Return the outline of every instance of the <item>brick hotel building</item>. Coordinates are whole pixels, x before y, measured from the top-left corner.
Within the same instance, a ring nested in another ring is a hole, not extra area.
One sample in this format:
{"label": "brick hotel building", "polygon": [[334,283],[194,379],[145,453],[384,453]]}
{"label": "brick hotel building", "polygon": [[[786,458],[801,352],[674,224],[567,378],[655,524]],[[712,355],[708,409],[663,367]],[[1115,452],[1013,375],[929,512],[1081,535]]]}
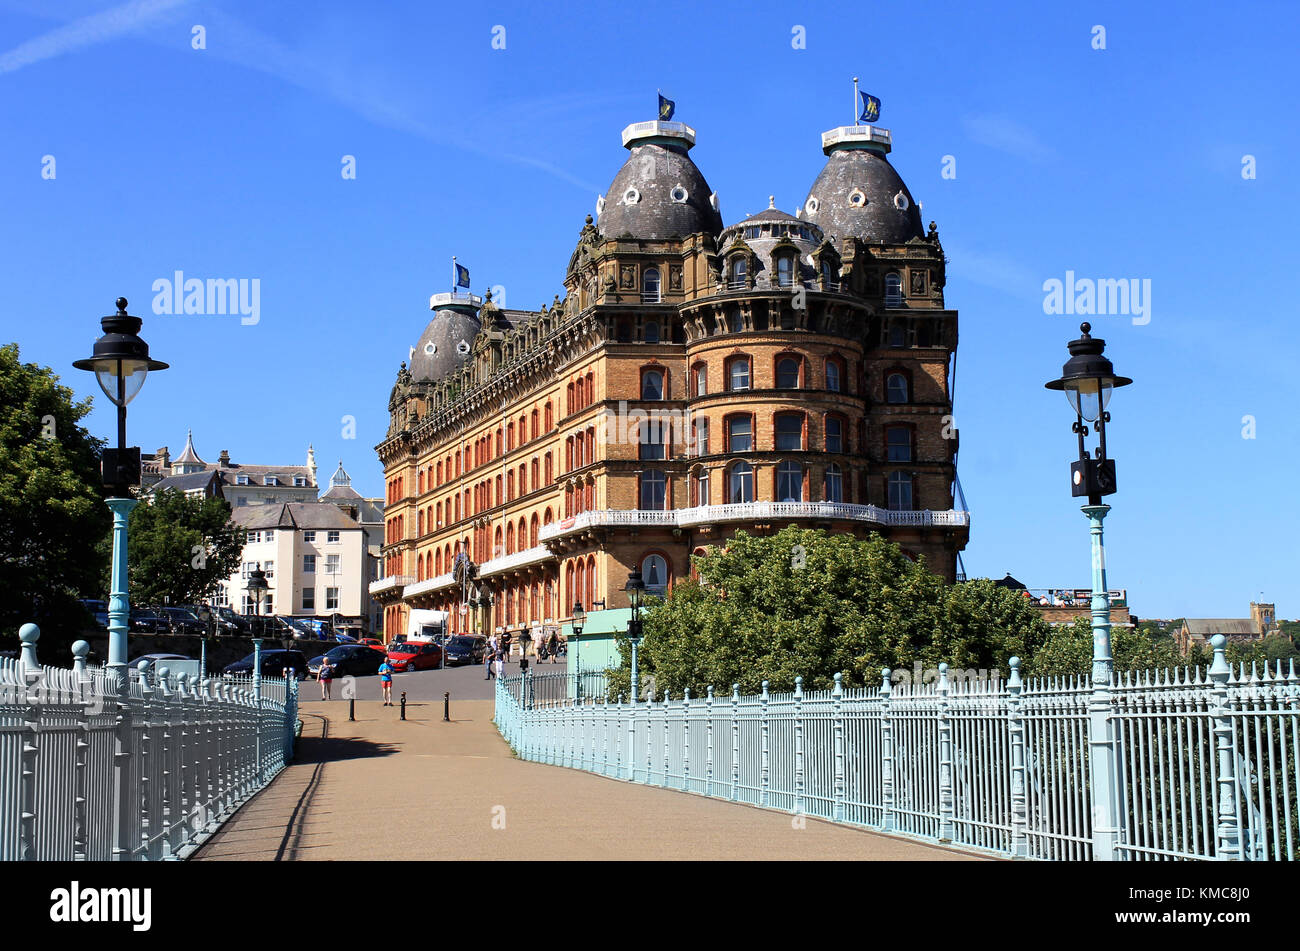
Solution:
{"label": "brick hotel building", "polygon": [[454,630],[484,632],[561,624],[579,601],[588,612],[626,608],[623,584],[635,565],[652,591],[664,592],[691,571],[689,558],[736,532],[767,533],[793,523],[860,535],[878,531],[952,581],[969,532],[969,514],[954,507],[956,432],[952,426],[951,375],[957,344],[957,313],[944,306],[945,259],[934,223],[924,231],[919,208],[888,159],[890,132],[870,125],[840,127],[822,135],[826,163],[795,215],[770,207],[733,225],[723,225],[717,197],[689,155],[696,132],[679,122],[633,123],[621,135],[630,154],[580,233],[564,277],[565,297],[537,311],[510,310],[469,295],[434,295],[433,313],[389,395],[390,427],[377,450],[386,473],[386,530],[379,578],[369,589],[382,606],[386,639],[405,631],[410,609],[450,610]]}

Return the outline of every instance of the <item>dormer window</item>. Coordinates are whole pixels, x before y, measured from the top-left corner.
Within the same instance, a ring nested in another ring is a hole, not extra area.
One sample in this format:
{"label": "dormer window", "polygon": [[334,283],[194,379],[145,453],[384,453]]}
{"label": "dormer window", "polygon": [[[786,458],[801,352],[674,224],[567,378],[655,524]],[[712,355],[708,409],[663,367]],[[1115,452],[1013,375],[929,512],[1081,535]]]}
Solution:
{"label": "dormer window", "polygon": [[246,486],[250,484],[249,479],[247,475],[236,475],[236,484],[242,486]]}
{"label": "dormer window", "polygon": [[294,487],[304,487],[307,485],[305,476],[294,476]]}
{"label": "dormer window", "polygon": [[902,302],[901,279],[899,274],[895,272],[891,272],[885,276],[885,307],[902,307]]}
{"label": "dormer window", "polygon": [[742,256],[738,256],[731,261],[728,285],[728,290],[740,290],[747,289],[748,285],[747,280],[747,260]]}
{"label": "dormer window", "polygon": [[264,476],[264,486],[274,486],[278,484],[277,478],[273,476]]}
{"label": "dormer window", "polygon": [[790,287],[793,282],[794,259],[788,256],[782,256],[777,259],[777,282],[779,287]]}

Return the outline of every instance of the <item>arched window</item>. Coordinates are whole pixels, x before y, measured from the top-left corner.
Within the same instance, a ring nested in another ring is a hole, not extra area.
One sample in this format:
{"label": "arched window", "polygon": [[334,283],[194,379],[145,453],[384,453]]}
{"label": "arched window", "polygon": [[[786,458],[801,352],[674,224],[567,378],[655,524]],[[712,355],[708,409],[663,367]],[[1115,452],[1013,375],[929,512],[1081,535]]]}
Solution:
{"label": "arched window", "polygon": [[779,451],[803,450],[803,438],[804,418],[802,414],[794,413],[783,413],[775,416],[775,449]]}
{"label": "arched window", "polygon": [[694,395],[698,397],[707,395],[707,365],[703,363],[697,363],[692,369],[692,375]]}
{"label": "arched window", "polygon": [[909,387],[907,378],[903,373],[895,372],[888,375],[886,383],[886,403],[896,404],[907,403],[909,399]]}
{"label": "arched window", "polygon": [[424,521],[424,511],[420,510],[417,515],[417,536],[421,536],[425,534]]}
{"label": "arched window", "polygon": [[694,504],[698,506],[711,505],[710,476],[708,468],[700,467],[695,474],[693,482],[694,498]]}
{"label": "arched window", "polygon": [[803,474],[802,467],[793,462],[787,461],[778,465],[776,477],[776,502],[802,502]]}
{"label": "arched window", "polygon": [[590,555],[587,559],[585,583],[585,599],[584,603],[589,611],[594,602],[595,598],[596,568],[594,555]]}
{"label": "arched window", "polygon": [[837,270],[829,259],[823,258],[821,264],[822,277],[824,289],[831,290],[838,290],[838,275]]}
{"label": "arched window", "polygon": [[641,473],[640,482],[640,509],[645,510],[660,511],[666,509],[666,477],[664,472],[660,470],[646,470]]}
{"label": "arched window", "polygon": [[754,501],[753,469],[747,462],[737,462],[729,470],[727,502],[732,503],[745,503]]}
{"label": "arched window", "polygon": [[642,287],[642,303],[661,303],[660,282],[660,271],[656,268],[648,268],[643,272]]}
{"label": "arched window", "polygon": [[902,303],[901,278],[898,273],[894,272],[889,272],[885,278],[885,307],[901,307]]}
{"label": "arched window", "polygon": [[835,358],[829,358],[826,363],[826,390],[833,392],[842,392],[842,383],[843,369],[839,360]]}
{"label": "arched window", "polygon": [[537,409],[533,409],[531,413],[530,422],[530,438],[534,439],[538,438],[539,432],[539,412]]}
{"label": "arched window", "polygon": [[825,501],[832,502],[843,502],[843,479],[840,467],[836,464],[832,464],[827,467],[824,477],[823,496]]}
{"label": "arched window", "polygon": [[753,450],[753,435],[752,418],[746,415],[729,417],[726,421],[727,433],[727,452],[745,452]]}
{"label": "arched window", "polygon": [[495,530],[494,537],[493,558],[500,557],[504,554],[503,543],[503,534],[501,526],[497,526]]}
{"label": "arched window", "polygon": [[553,483],[554,479],[552,456],[551,452],[547,452],[544,457],[544,469],[545,485],[549,486]]}
{"label": "arched window", "polygon": [[791,356],[778,358],[776,366],[776,384],[778,388],[787,389],[799,388],[800,380],[801,359]]}
{"label": "arched window", "polygon": [[709,421],[707,417],[697,416],[694,420],[694,444],[693,449],[695,457],[709,455]]}
{"label": "arched window", "polygon": [[641,381],[641,400],[661,400],[665,399],[664,384],[664,375],[662,370],[643,370]]}
{"label": "arched window", "polygon": [[539,543],[538,534],[539,536],[539,522],[537,514],[535,513],[531,516],[529,537],[530,547],[537,547]]}
{"label": "arched window", "polygon": [[891,426],[886,428],[887,461],[894,462],[912,462],[912,433],[910,428],[906,426]]}
{"label": "arched window", "polygon": [[728,290],[742,290],[748,288],[747,277],[747,259],[743,256],[737,256],[731,260],[728,284]]}
{"label": "arched window", "polygon": [[515,448],[515,430],[514,423],[510,422],[507,426],[506,437],[506,450],[511,451]]}
{"label": "arched window", "polygon": [[788,255],[783,255],[777,258],[777,283],[779,287],[790,287],[793,283],[794,259]]}
{"label": "arched window", "polygon": [[890,474],[888,482],[888,509],[905,511],[913,509],[913,488],[911,473],[895,472]]}
{"label": "arched window", "polygon": [[645,557],[641,565],[641,572],[646,593],[661,596],[666,593],[669,581],[668,566],[665,558],[658,554],[651,554]]}
{"label": "arched window", "polygon": [[515,533],[514,524],[507,525],[506,536],[506,554],[508,555],[513,553],[515,549]]}
{"label": "arched window", "polygon": [[544,417],[545,423],[545,431],[550,432],[554,427],[553,412],[552,403],[548,400],[545,406],[545,413]]}
{"label": "arched window", "polygon": [[740,391],[750,389],[750,362],[747,356],[731,357],[727,362],[728,391]]}

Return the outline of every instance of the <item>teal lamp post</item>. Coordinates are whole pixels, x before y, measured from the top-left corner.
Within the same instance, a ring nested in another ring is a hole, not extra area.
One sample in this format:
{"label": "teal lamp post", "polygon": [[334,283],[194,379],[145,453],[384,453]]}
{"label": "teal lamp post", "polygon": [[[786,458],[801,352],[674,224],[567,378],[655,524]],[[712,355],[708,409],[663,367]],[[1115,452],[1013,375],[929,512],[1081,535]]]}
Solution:
{"label": "teal lamp post", "polygon": [[73,367],[93,372],[103,392],[117,406],[117,446],[104,450],[101,461],[103,482],[112,492],[106,503],[113,514],[113,547],[108,615],[109,645],[107,665],[119,689],[125,689],[129,608],[127,574],[128,517],[137,503],[129,490],[140,483],[140,448],[126,446],[126,406],[139,392],[149,372],[168,368],[168,364],[151,359],[147,343],[138,336],[143,320],[127,313],[127,299],[117,298],[117,313],[101,318],[103,334],[95,343],[91,357],[74,362]]}
{"label": "teal lamp post", "polygon": [[631,668],[630,687],[631,701],[634,705],[637,701],[638,681],[638,646],[642,636],[641,599],[644,585],[639,567],[635,567],[629,574],[624,590],[628,592],[632,614],[628,622],[628,635],[631,647]]}
{"label": "teal lamp post", "polygon": [[[1094,805],[1094,859],[1114,859],[1119,833],[1119,816],[1113,748],[1113,726],[1109,713],[1113,672],[1110,636],[1111,625],[1102,522],[1111,508],[1101,500],[1117,491],[1115,461],[1107,456],[1106,425],[1111,419],[1107,407],[1114,389],[1131,384],[1131,379],[1115,375],[1111,361],[1104,356],[1105,340],[1091,337],[1089,323],[1080,324],[1081,337],[1068,343],[1070,357],[1064,365],[1061,377],[1046,384],[1049,389],[1064,391],[1077,416],[1072,428],[1078,439],[1079,459],[1071,464],[1072,496],[1088,499],[1081,510],[1090,523],[1092,571],[1091,619],[1093,636],[1092,691],[1089,704],[1091,788],[1098,791]],[[1090,429],[1098,435],[1098,446],[1091,456],[1084,442]]]}
{"label": "teal lamp post", "polygon": [[574,679],[575,686],[574,693],[575,699],[581,701],[580,639],[584,627],[585,617],[585,611],[581,601],[575,601],[572,611],[572,639],[574,643]]}

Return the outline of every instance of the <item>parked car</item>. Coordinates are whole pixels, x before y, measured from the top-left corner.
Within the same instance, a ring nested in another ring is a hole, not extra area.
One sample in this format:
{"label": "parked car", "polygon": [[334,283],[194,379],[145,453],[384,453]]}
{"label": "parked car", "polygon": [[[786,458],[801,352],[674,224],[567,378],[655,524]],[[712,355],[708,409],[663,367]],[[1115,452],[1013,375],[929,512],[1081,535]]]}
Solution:
{"label": "parked car", "polygon": [[100,600],[81,600],[80,602],[94,618],[96,624],[106,629],[108,625],[108,607],[107,602]]}
{"label": "parked car", "polygon": [[211,608],[224,625],[229,625],[235,629],[231,633],[246,635],[251,633],[252,625],[247,617],[236,613],[228,606],[219,606]]}
{"label": "parked car", "polygon": [[202,624],[204,634],[233,635],[242,633],[240,626],[234,621],[223,616],[219,613],[221,609],[201,604],[189,604],[176,606],[194,615]]}
{"label": "parked car", "polygon": [[133,632],[159,634],[171,632],[171,620],[150,608],[131,608],[129,620],[129,630]]}
{"label": "parked car", "polygon": [[323,654],[313,658],[308,663],[308,670],[312,676],[316,677],[324,657],[329,657],[336,678],[347,675],[360,676],[375,675],[384,658],[369,647],[357,644],[342,644]]}
{"label": "parked car", "polygon": [[387,650],[383,642],[376,638],[361,638],[358,642],[366,646],[368,646],[382,653],[386,654]]}
{"label": "parked car", "polygon": [[[293,668],[297,680],[305,679],[310,665],[303,653],[297,650],[272,649],[261,651],[261,671],[263,676],[283,677],[286,669]],[[222,674],[251,674],[255,655],[251,653],[241,659],[223,668]]]}
{"label": "parked car", "polygon": [[397,671],[407,671],[433,669],[442,666],[442,648],[437,644],[432,642],[408,641],[390,646],[387,655],[390,665]]}
{"label": "parked car", "polygon": [[466,664],[477,664],[484,662],[487,646],[486,639],[480,636],[466,635],[454,635],[445,646],[447,666],[458,666]]}
{"label": "parked car", "polygon": [[176,606],[165,606],[160,608],[155,608],[154,611],[169,621],[171,633],[187,635],[204,635],[210,628],[196,615],[190,611]]}

